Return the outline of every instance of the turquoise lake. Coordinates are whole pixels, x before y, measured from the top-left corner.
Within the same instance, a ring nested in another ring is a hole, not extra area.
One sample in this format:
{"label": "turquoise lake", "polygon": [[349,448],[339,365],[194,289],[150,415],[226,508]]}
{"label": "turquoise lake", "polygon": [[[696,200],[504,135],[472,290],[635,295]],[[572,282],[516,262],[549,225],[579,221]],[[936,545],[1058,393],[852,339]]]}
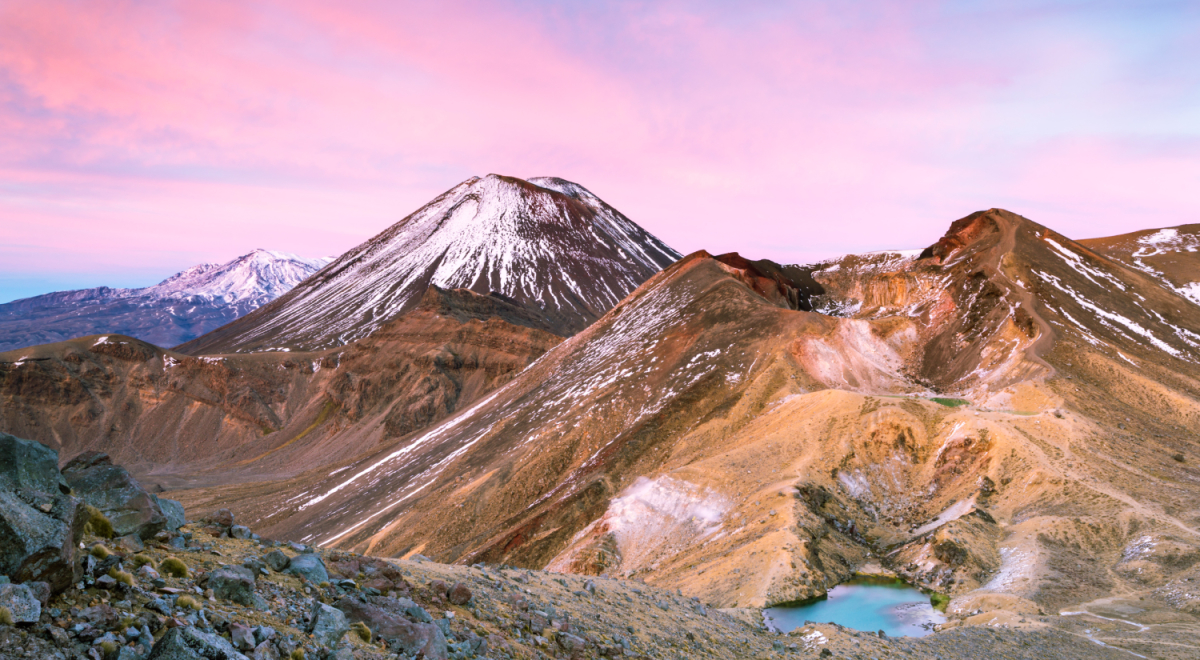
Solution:
{"label": "turquoise lake", "polygon": [[836,623],[852,629],[868,632],[882,630],[889,636],[904,636],[917,637],[930,634],[933,625],[945,622],[946,618],[931,606],[929,596],[908,585],[896,580],[856,579],[830,589],[827,597],[800,606],[767,608],[764,612],[767,624],[775,631],[786,633],[805,624],[805,620],[822,623]]}

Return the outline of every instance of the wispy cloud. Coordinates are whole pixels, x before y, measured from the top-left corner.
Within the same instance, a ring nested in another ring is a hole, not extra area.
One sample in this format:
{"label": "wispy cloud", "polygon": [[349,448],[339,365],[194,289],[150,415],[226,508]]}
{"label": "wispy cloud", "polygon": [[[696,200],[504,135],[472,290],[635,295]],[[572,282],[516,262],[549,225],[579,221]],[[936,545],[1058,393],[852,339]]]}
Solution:
{"label": "wispy cloud", "polygon": [[580,182],[680,249],[736,250],[791,262],[840,251],[919,246],[932,242],[952,219],[982,207],[1005,206],[1077,237],[1200,220],[1200,104],[1200,12],[1194,3],[912,2],[697,3],[411,2],[358,1],[126,2],[41,0],[0,4],[0,241],[10,248],[5,272],[118,272],[132,264],[166,273],[197,260],[224,260],[258,246],[314,255],[348,249],[469,175],[499,172],[521,176],[558,175]]}

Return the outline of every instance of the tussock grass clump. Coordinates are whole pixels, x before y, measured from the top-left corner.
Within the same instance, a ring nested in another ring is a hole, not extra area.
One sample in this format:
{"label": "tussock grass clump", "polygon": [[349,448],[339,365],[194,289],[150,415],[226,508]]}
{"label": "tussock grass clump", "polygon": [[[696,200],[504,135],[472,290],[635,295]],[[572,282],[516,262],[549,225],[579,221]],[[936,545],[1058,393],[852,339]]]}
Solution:
{"label": "tussock grass clump", "polygon": [[189,595],[181,595],[176,600],[176,606],[183,608],[190,608],[197,611],[202,609],[202,604],[195,598]]}
{"label": "tussock grass clump", "polygon": [[120,649],[120,645],[116,642],[111,640],[106,640],[100,643],[100,648],[104,657],[106,658],[115,657],[118,653]]}
{"label": "tussock grass clump", "polygon": [[1186,461],[1184,454],[1180,453],[1175,453],[1171,458],[1177,462],[1182,463]]}
{"label": "tussock grass clump", "polygon": [[153,559],[147,555],[138,553],[130,561],[135,570],[145,565],[150,565],[153,569]]}
{"label": "tussock grass clump", "polygon": [[366,624],[362,622],[356,622],[350,625],[351,632],[355,634],[366,643],[370,643],[372,640],[372,632]]}
{"label": "tussock grass clump", "polygon": [[6,625],[10,626],[14,625],[13,617],[9,608],[5,606],[0,606],[0,625]]}
{"label": "tussock grass clump", "polygon": [[189,574],[186,564],[179,559],[174,557],[168,557],[161,562],[158,570],[168,576],[178,578],[186,578]]}
{"label": "tussock grass clump", "polygon": [[297,648],[292,651],[290,655],[290,660],[305,660],[305,652],[301,649]]}
{"label": "tussock grass clump", "polygon": [[108,557],[112,554],[103,544],[94,544],[89,551],[92,556],[102,560]]}
{"label": "tussock grass clump", "polygon": [[109,570],[108,575],[117,581],[129,587],[133,587],[134,585],[132,574],[119,570],[114,566]]}
{"label": "tussock grass clump", "polygon": [[84,526],[84,533],[103,538],[111,538],[115,535],[111,522],[100,510],[93,506],[89,505],[84,505],[85,516],[87,521]]}

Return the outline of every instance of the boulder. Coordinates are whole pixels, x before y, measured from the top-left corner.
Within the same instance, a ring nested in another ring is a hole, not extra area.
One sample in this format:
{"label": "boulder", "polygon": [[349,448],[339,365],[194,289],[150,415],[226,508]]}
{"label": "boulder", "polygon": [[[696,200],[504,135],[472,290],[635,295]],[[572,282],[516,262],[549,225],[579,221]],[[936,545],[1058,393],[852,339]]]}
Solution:
{"label": "boulder", "polygon": [[240,525],[233,525],[229,531],[231,537],[237,539],[250,539],[252,535],[251,531],[248,527]]}
{"label": "boulder", "polygon": [[248,660],[245,655],[236,650],[230,643],[217,634],[204,632],[192,626],[170,628],[165,635],[153,646],[147,660]]}
{"label": "boulder", "polygon": [[576,654],[582,653],[585,648],[586,644],[585,640],[575,635],[564,632],[560,632],[555,635],[555,639],[560,647],[569,653]]}
{"label": "boulder", "polygon": [[255,647],[249,656],[251,660],[282,660],[283,657],[271,641],[263,641]]}
{"label": "boulder", "polygon": [[319,584],[329,581],[329,577],[323,561],[318,555],[311,553],[303,553],[291,559],[286,572],[303,578],[314,584]]}
{"label": "boulder", "polygon": [[234,622],[230,626],[229,630],[231,642],[238,650],[245,651],[253,650],[256,645],[255,640],[254,629],[239,623]]}
{"label": "boulder", "polygon": [[443,660],[448,658],[448,649],[445,637],[440,629],[432,623],[413,623],[403,616],[388,611],[357,598],[347,596],[340,599],[335,605],[351,622],[361,622],[367,625],[376,636],[386,641],[391,651],[409,656],[420,654],[430,660]]}
{"label": "boulder", "polygon": [[279,549],[275,549],[263,556],[262,561],[269,567],[276,572],[281,572],[288,568],[291,559]]}
{"label": "boulder", "polygon": [[166,525],[166,529],[173,531],[177,530],[186,524],[185,511],[183,505],[177,501],[163,498],[153,495],[154,499],[160,508],[167,520]]}
{"label": "boulder", "polygon": [[154,497],[139,484],[125,468],[111,464],[106,455],[88,455],[93,453],[88,453],[74,459],[63,468],[64,476],[78,497],[101,511],[111,522],[115,536],[135,534],[142,539],[149,539],[166,526],[167,519]]}
{"label": "boulder", "polygon": [[338,609],[314,599],[308,631],[317,642],[325,646],[334,646],[350,629],[346,617],[343,612]]}
{"label": "boulder", "polygon": [[209,576],[207,584],[217,598],[253,607],[260,603],[255,593],[256,581],[254,574],[250,569],[240,566],[223,566],[214,570]]}
{"label": "boulder", "polygon": [[122,536],[113,540],[113,544],[118,548],[133,553],[144,551],[145,546],[141,538],[135,534],[130,534],[125,536]]}
{"label": "boulder", "polygon": [[36,623],[41,616],[42,604],[32,590],[24,584],[0,584],[0,606],[7,608],[12,616],[13,623]]}
{"label": "boulder", "polygon": [[112,465],[111,459],[106,453],[94,451],[87,451],[78,455],[66,463],[62,468],[62,472],[84,470],[93,467],[104,465]]}
{"label": "boulder", "polygon": [[25,440],[5,433],[0,433],[0,491],[32,490],[50,494],[69,494],[70,488],[58,469],[58,453],[34,441]]}
{"label": "boulder", "polygon": [[76,580],[75,561],[76,545],[82,534],[82,522],[78,519],[82,508],[74,498],[60,494],[54,497],[49,505],[36,509],[16,494],[0,491],[0,574],[8,575],[18,582],[35,581],[46,581],[56,593],[65,589]]}
{"label": "boulder", "polygon": [[221,527],[228,529],[234,525],[234,516],[229,509],[220,509],[207,518],[208,521]]}
{"label": "boulder", "polygon": [[448,599],[452,604],[459,606],[463,606],[467,604],[472,597],[472,593],[469,587],[462,582],[458,582],[449,590]]}

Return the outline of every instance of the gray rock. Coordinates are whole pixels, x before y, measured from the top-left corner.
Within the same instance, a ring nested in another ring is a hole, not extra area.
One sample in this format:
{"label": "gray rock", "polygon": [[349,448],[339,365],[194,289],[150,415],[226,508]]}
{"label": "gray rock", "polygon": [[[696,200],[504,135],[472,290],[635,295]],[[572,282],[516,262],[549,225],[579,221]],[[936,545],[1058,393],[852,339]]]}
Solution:
{"label": "gray rock", "polygon": [[381,598],[373,600],[376,604],[388,610],[402,613],[411,620],[420,623],[431,623],[433,620],[430,614],[421,606],[409,598],[402,597],[400,598]]}
{"label": "gray rock", "polygon": [[233,525],[230,529],[230,537],[237,539],[249,539],[252,534],[251,530],[247,527],[240,525]]}
{"label": "gray rock", "polygon": [[329,580],[328,573],[322,559],[316,554],[307,553],[299,555],[291,560],[286,572],[303,578],[314,584],[320,584]]}
{"label": "gray rock", "polygon": [[173,531],[177,530],[186,524],[185,511],[183,505],[178,501],[162,498],[155,495],[154,498],[167,520],[166,525],[166,529]]}
{"label": "gray rock", "polygon": [[272,642],[268,641],[264,641],[257,645],[250,655],[251,660],[282,660],[283,657]]}
{"label": "gray rock", "polygon": [[165,600],[161,598],[155,598],[144,606],[165,616],[171,616],[172,612],[171,605]]}
{"label": "gray rock", "polygon": [[0,490],[10,491],[29,490],[52,494],[69,494],[70,489],[58,469],[58,453],[34,441],[25,440],[5,433],[0,433]]}
{"label": "gray rock", "polygon": [[63,474],[78,497],[100,510],[111,522],[116,536],[135,534],[142,539],[148,539],[165,528],[167,520],[154,497],[135,480],[125,468],[112,464],[106,455],[95,456],[81,455],[63,467]]}
{"label": "gray rock", "polygon": [[16,494],[0,491],[0,573],[10,576],[17,582],[46,581],[56,593],[69,587],[76,579],[75,566],[76,544],[82,534],[81,508],[75,498],[61,494],[52,498],[48,511],[31,506]]}
{"label": "gray rock", "polygon": [[119,548],[134,553],[143,551],[145,546],[141,538],[135,534],[131,534],[114,539],[113,544]]}
{"label": "gray rock", "polygon": [[229,630],[231,642],[238,650],[247,651],[254,649],[256,645],[254,630],[247,626],[236,622],[231,624]]}
{"label": "gray rock", "polygon": [[350,630],[345,614],[340,610],[314,599],[310,619],[309,632],[317,642],[325,646],[333,646]]}
{"label": "gray rock", "polygon": [[263,556],[262,561],[273,570],[277,572],[281,572],[290,566],[290,558],[279,549],[275,549]]}
{"label": "gray rock", "polygon": [[45,608],[48,605],[52,594],[52,591],[49,584],[41,581],[29,581],[23,583]]}
{"label": "gray rock", "polygon": [[7,607],[12,615],[13,623],[36,623],[41,616],[42,604],[32,590],[23,584],[0,584],[0,606]]}
{"label": "gray rock", "polygon": [[448,656],[448,649],[445,637],[440,629],[436,625],[429,623],[412,623],[403,617],[353,597],[344,597],[335,604],[351,621],[365,623],[375,635],[386,641],[391,652],[407,655],[415,655],[422,652],[428,660],[445,660]]}
{"label": "gray rock", "polygon": [[272,639],[276,636],[276,632],[273,628],[265,626],[256,626],[253,631],[256,645]]}
{"label": "gray rock", "polygon": [[148,564],[138,568],[135,574],[139,580],[144,580],[148,582],[152,582],[157,579],[160,579],[160,574]]}
{"label": "gray rock", "polygon": [[255,597],[256,580],[254,574],[250,569],[240,566],[223,566],[216,569],[210,574],[207,584],[217,598],[249,606],[256,606],[259,601]]}
{"label": "gray rock", "polygon": [[203,632],[192,626],[171,628],[153,647],[146,660],[248,660],[245,655],[236,650],[228,641],[216,634]]}

